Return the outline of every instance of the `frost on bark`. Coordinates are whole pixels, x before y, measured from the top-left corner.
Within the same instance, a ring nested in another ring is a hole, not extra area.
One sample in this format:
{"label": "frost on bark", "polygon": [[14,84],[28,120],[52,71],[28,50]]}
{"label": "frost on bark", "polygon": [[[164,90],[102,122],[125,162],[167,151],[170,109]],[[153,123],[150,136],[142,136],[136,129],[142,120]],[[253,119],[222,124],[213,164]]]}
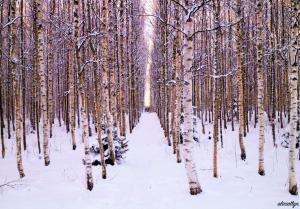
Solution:
{"label": "frost on bark", "polygon": [[300,45],[298,39],[300,27],[299,25],[300,23],[299,19],[300,13],[300,4],[299,0],[292,0],[291,3],[292,18],[291,33],[291,42],[292,44],[290,48],[290,64],[289,73],[290,91],[291,95],[290,114],[291,115],[290,122],[290,139],[291,141],[289,153],[289,192],[293,195],[297,195],[298,191],[296,179],[296,170],[295,160],[296,158],[295,153],[296,137],[296,133],[298,117],[297,109],[298,101],[297,95],[298,75],[299,68],[298,63],[298,52]]}
{"label": "frost on bark", "polygon": [[264,152],[265,134],[265,130],[264,109],[264,84],[262,68],[263,50],[262,46],[263,42],[262,38],[263,26],[263,2],[264,1],[260,0],[257,3],[257,15],[258,33],[257,54],[257,88],[258,94],[257,98],[258,108],[258,112],[259,134],[259,161],[258,172],[261,176],[265,175],[264,162]]}
{"label": "frost on bark", "polygon": [[89,133],[88,127],[88,123],[86,109],[85,105],[86,105],[85,99],[84,88],[84,78],[83,74],[84,74],[80,66],[79,52],[78,43],[78,13],[79,2],[78,0],[74,0],[74,21],[75,25],[74,37],[76,52],[76,60],[78,69],[79,87],[78,85],[80,96],[81,120],[82,130],[83,128],[82,136],[84,144],[85,158],[85,163],[87,182],[87,189],[91,191],[93,189],[93,185],[92,168],[90,152],[89,140],[88,131]]}
{"label": "frost on bark", "polygon": [[[183,58],[184,80],[184,97],[183,95],[184,101],[184,122],[183,143],[183,147],[184,151],[183,154],[185,166],[190,188],[190,193],[193,195],[197,195],[202,191],[199,183],[196,170],[196,166],[193,159],[193,128],[192,124],[193,120],[192,92],[192,80],[193,72],[192,74],[193,53],[194,55],[193,46],[193,39],[192,34],[194,30],[194,25],[192,17],[187,14],[184,21],[184,31],[186,35],[184,38],[183,49]],[[190,1],[186,1],[186,6],[191,7]]]}

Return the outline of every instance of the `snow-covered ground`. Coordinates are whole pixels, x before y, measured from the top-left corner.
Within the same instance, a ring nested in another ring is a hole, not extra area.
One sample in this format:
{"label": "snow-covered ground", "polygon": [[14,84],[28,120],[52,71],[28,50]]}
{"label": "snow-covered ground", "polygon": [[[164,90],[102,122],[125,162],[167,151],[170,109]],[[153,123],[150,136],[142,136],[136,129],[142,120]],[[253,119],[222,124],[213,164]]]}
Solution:
{"label": "snow-covered ground", "polygon": [[[227,129],[224,133],[224,148],[218,148],[218,168],[219,178],[212,178],[212,155],[213,141],[208,139],[208,132],[212,127],[206,126],[207,135],[201,135],[200,143],[196,144],[195,155],[199,179],[203,191],[200,195],[194,196],[189,195],[187,180],[183,163],[177,164],[171,148],[167,146],[157,116],[153,113],[144,113],[140,122],[132,134],[128,135],[129,143],[129,150],[125,161],[122,165],[108,166],[108,176],[106,180],[101,179],[101,167],[93,167],[94,189],[90,192],[85,189],[85,172],[82,160],[84,152],[79,129],[77,133],[78,145],[76,152],[71,149],[70,136],[66,134],[63,128],[55,127],[54,135],[50,142],[50,155],[51,163],[49,167],[44,166],[43,158],[38,155],[35,135],[28,135],[29,150],[23,154],[24,169],[26,177],[10,186],[0,187],[0,209],[128,209],[188,209],[211,208],[225,209],[244,208],[278,208],[277,204],[282,201],[300,203],[300,196],[291,196],[288,192],[288,149],[283,148],[279,145],[277,149],[273,148],[271,136],[271,131],[267,129],[265,156],[266,176],[262,177],[257,174],[258,154],[258,132],[251,127],[250,133],[245,139],[247,158],[245,162],[240,160],[239,155],[238,133]],[[7,154],[6,159],[0,159],[0,185],[6,182],[19,179],[16,166],[15,147],[15,140],[6,140]],[[297,160],[297,181],[300,182],[300,161]],[[282,134],[278,132],[278,138]]]}

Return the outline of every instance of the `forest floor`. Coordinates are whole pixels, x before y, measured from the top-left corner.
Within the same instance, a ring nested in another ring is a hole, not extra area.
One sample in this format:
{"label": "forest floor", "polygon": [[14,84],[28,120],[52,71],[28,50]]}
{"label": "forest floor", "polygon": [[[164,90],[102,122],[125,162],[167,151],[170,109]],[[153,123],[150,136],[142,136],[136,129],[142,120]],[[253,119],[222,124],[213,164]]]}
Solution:
{"label": "forest floor", "polygon": [[[172,153],[172,147],[168,147],[157,117],[154,113],[144,113],[132,134],[128,135],[129,149],[124,164],[107,167],[108,176],[106,180],[101,179],[101,170],[99,166],[93,168],[94,188],[91,192],[86,190],[85,171],[82,161],[84,152],[79,130],[77,130],[78,147],[76,151],[71,150],[70,136],[66,134],[64,129],[55,126],[53,137],[50,141],[50,154],[51,164],[47,168],[43,164],[43,159],[37,152],[37,143],[34,134],[28,134],[28,150],[23,155],[24,170],[26,177],[22,180],[18,180],[18,174],[16,166],[15,147],[15,140],[6,140],[7,154],[6,159],[0,159],[0,185],[13,181],[7,185],[0,187],[0,209],[7,209],[101,209],[183,209],[216,208],[220,209],[249,208],[278,208],[278,202],[294,202],[300,204],[299,198],[288,194],[288,150],[278,145],[277,149],[273,148],[270,129],[266,129],[266,141],[265,154],[266,176],[262,177],[257,174],[258,152],[258,132],[250,125],[250,132],[245,139],[247,157],[247,161],[241,161],[239,157],[238,131],[231,132],[231,127],[224,131],[224,148],[218,147],[218,178],[212,178],[212,155],[213,141],[208,139],[211,126],[206,126],[206,135],[200,134],[200,143],[197,143],[194,152],[194,156],[197,166],[198,177],[203,190],[202,194],[193,197],[189,193],[187,180],[183,163],[177,165],[175,157]],[[300,161],[297,159],[297,181],[300,182]],[[280,140],[281,132],[277,131],[278,141]]]}

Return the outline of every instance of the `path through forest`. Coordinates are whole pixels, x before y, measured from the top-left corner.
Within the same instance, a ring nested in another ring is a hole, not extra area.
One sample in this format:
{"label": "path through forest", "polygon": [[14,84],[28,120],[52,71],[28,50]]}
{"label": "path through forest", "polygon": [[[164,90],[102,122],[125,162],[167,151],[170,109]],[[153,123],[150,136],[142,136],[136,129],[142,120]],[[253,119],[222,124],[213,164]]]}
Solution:
{"label": "path through forest", "polygon": [[[128,134],[129,150],[126,154],[126,160],[120,165],[107,167],[108,178],[104,180],[101,177],[101,170],[99,166],[93,166],[94,189],[90,191],[83,189],[86,184],[85,168],[82,161],[84,157],[83,146],[81,142],[81,130],[76,130],[76,138],[78,142],[78,149],[72,151],[70,136],[63,128],[55,124],[53,137],[49,142],[50,151],[52,158],[50,166],[44,167],[43,158],[37,153],[35,133],[28,134],[28,149],[23,156],[24,168],[27,176],[20,181],[16,171],[15,140],[11,140],[7,145],[8,149],[6,160],[0,160],[0,183],[16,180],[13,188],[8,186],[0,187],[0,209],[32,209],[34,205],[42,209],[154,209],[180,209],[184,208],[195,209],[212,207],[221,209],[240,208],[249,209],[257,205],[265,205],[269,208],[276,208],[279,201],[297,201],[297,197],[291,197],[287,192],[287,162],[288,150],[280,147],[274,151],[271,138],[271,132],[267,132],[266,149],[266,177],[259,176],[256,171],[258,151],[257,146],[257,130],[253,130],[245,140],[248,150],[249,156],[246,161],[235,160],[235,153],[238,153],[237,141],[238,132],[224,131],[224,148],[219,147],[219,162],[220,174],[219,178],[212,178],[212,155],[213,141],[208,139],[208,135],[200,135],[200,144],[195,144],[195,160],[200,183],[203,189],[203,194],[196,196],[190,196],[183,162],[177,165],[175,157],[172,153],[172,147],[167,146],[157,115],[153,113],[143,113],[139,123],[132,134]],[[90,142],[96,141],[96,136],[94,132]],[[207,126],[207,133],[212,132],[212,126]],[[273,195],[266,195],[271,191]],[[300,170],[299,164],[296,169]]]}
{"label": "path through forest", "polygon": [[186,180],[183,165],[175,163],[175,157],[171,153],[172,149],[166,145],[166,142],[163,137],[163,131],[160,126],[159,121],[156,114],[152,113],[144,113],[141,118],[140,122],[129,137],[130,145],[129,143],[130,150],[128,153],[126,163],[122,169],[122,174],[119,174],[116,178],[115,184],[119,186],[118,195],[121,199],[117,201],[120,207],[125,204],[128,208],[165,208],[167,205],[174,206],[174,202],[181,201],[174,195],[178,194],[179,197],[188,192],[188,188],[185,188],[187,183],[178,183]]}
{"label": "path through forest", "polygon": [[[26,177],[13,188],[0,188],[0,193],[1,209],[14,209],[22,206],[23,209],[31,209],[33,204],[39,205],[43,209],[79,209],[83,208],[88,209],[100,208],[111,209],[122,209],[126,208],[135,209],[145,209],[185,208],[186,203],[191,199],[196,198],[190,196],[188,191],[187,181],[183,164],[177,164],[171,148],[167,146],[166,142],[163,137],[163,131],[160,126],[158,118],[155,113],[143,113],[140,122],[134,130],[132,134],[128,134],[129,146],[129,150],[124,163],[116,166],[108,166],[108,178],[105,180],[101,179],[101,168],[93,166],[94,188],[92,192],[82,189],[85,185],[85,179],[84,166],[82,165],[83,153],[83,144],[80,143],[78,148],[74,151],[70,149],[70,141],[62,139],[70,138],[65,132],[58,127],[55,127],[54,135],[50,142],[50,149],[53,156],[51,165],[44,168],[42,158],[38,159],[35,152],[36,143],[34,133],[30,139],[31,145],[28,152],[24,156],[24,167],[27,172]],[[9,181],[18,178],[15,166],[15,153],[11,150],[7,157],[6,161],[0,161],[0,167],[6,167],[7,169],[2,175],[1,182]],[[77,130],[77,139],[80,139],[80,131]],[[94,133],[92,140],[97,136]],[[15,146],[12,141],[11,147]]]}

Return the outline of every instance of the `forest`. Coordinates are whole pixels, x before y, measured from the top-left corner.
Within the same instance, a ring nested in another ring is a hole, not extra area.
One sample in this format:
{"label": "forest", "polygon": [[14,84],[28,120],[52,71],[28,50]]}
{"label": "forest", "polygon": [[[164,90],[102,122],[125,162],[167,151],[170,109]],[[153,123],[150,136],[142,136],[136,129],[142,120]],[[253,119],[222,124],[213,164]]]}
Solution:
{"label": "forest", "polygon": [[298,190],[300,163],[300,86],[299,54],[300,48],[300,0],[98,0],[0,0],[0,136],[1,140],[0,177],[0,209],[31,208],[61,209],[78,208],[136,209],[171,208],[276,208],[280,206],[299,207]]}

